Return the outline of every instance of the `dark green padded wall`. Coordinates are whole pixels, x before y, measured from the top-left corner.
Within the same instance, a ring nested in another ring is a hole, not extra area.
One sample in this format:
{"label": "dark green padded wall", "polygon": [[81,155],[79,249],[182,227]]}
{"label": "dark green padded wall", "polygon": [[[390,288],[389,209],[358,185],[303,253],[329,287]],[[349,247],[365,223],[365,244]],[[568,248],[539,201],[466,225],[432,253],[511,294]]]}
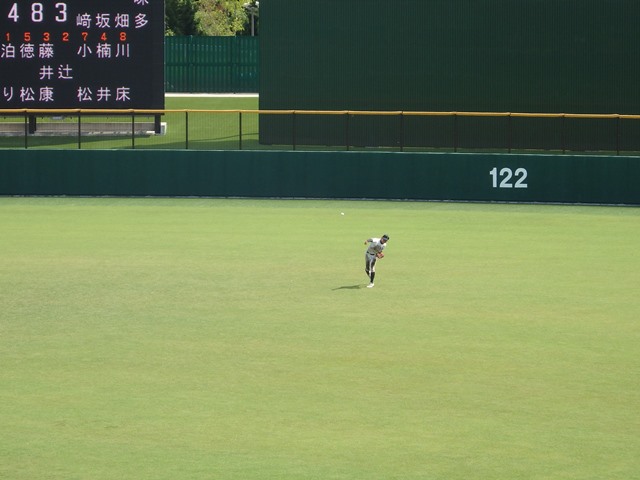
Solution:
{"label": "dark green padded wall", "polygon": [[[640,2],[635,0],[316,0],[309,2],[295,0],[265,0],[261,6],[261,66],[260,109],[376,110],[605,113],[640,114]],[[338,118],[320,120],[316,117],[304,117],[298,124],[301,143],[344,144]],[[272,117],[261,120],[261,142],[281,143],[290,137],[290,130],[285,118]],[[387,128],[371,118],[360,138],[352,138],[355,144],[394,144]],[[439,144],[439,131],[446,128],[446,119],[428,122],[430,135],[418,132],[406,137],[407,144]],[[495,127],[489,119],[475,126],[476,133],[467,146],[492,146],[502,140],[494,139]],[[552,148],[545,137],[554,135],[554,122],[543,122],[536,126],[539,147]],[[598,140],[599,128],[594,127],[581,134],[582,124],[573,136],[583,137],[602,150],[610,141]]]}
{"label": "dark green padded wall", "polygon": [[249,151],[133,150],[5,150],[0,158],[0,195],[172,196],[346,198],[532,202],[594,203],[640,205],[640,157],[606,156],[465,154],[445,153]]}

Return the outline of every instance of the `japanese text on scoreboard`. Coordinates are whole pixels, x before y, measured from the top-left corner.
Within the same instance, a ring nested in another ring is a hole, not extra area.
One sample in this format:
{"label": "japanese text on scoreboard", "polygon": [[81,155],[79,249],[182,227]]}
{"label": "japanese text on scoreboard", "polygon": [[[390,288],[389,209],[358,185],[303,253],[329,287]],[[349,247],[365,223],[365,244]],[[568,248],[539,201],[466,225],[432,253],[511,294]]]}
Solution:
{"label": "japanese text on scoreboard", "polygon": [[113,109],[164,109],[164,0],[42,0],[38,2],[24,1],[2,1],[0,8],[0,108],[8,109],[19,108],[49,109],[60,108]]}

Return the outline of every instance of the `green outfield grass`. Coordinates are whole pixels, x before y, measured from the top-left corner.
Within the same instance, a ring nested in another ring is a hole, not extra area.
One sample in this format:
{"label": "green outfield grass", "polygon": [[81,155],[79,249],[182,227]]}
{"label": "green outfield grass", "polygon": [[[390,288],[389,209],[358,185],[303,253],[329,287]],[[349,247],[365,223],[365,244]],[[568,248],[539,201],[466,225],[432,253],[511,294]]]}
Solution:
{"label": "green outfield grass", "polygon": [[[380,479],[639,479],[640,465],[640,304],[637,291],[640,280],[640,210],[635,208],[344,201],[156,199],[0,198],[0,478],[13,480],[202,479]],[[387,232],[391,237],[373,289],[365,288],[364,239]]]}

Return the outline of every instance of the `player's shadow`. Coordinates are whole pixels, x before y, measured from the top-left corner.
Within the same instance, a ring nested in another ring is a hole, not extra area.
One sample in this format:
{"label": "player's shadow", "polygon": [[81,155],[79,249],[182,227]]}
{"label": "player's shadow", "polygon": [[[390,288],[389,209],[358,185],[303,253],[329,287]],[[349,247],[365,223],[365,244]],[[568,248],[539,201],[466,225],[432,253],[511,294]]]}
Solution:
{"label": "player's shadow", "polygon": [[360,289],[364,287],[364,285],[360,284],[355,285],[343,286],[332,289],[332,291],[334,291],[344,289]]}

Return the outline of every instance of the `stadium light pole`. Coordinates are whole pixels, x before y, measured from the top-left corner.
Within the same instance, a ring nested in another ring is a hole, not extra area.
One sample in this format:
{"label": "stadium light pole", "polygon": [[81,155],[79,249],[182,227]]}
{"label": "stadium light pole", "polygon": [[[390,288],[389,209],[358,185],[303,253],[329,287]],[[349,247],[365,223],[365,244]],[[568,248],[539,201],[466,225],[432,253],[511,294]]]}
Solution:
{"label": "stadium light pole", "polygon": [[259,14],[259,1],[254,0],[250,2],[244,3],[243,6],[247,11],[250,15],[251,21],[250,20],[251,26],[251,36],[255,36],[255,19]]}

